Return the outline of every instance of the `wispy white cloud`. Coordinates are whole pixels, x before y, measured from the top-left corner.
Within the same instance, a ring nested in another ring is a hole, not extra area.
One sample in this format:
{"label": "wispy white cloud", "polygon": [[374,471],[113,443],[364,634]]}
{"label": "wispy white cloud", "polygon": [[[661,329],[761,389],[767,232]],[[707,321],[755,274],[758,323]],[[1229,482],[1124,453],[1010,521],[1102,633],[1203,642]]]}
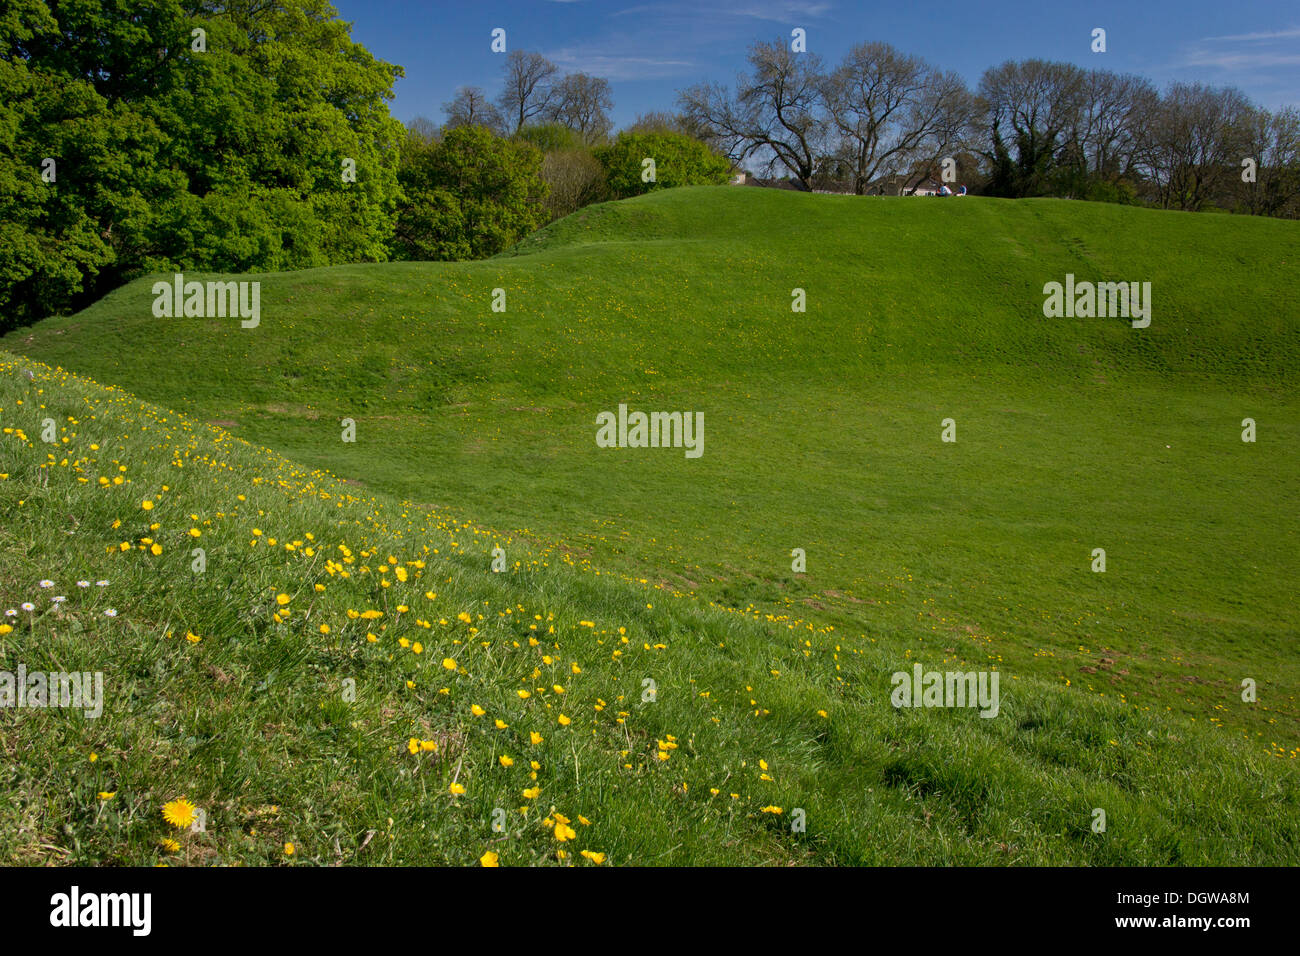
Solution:
{"label": "wispy white cloud", "polygon": [[1297,98],[1296,70],[1300,67],[1300,26],[1291,25],[1281,28],[1205,37],[1184,46],[1169,65],[1175,72],[1194,71],[1201,74],[1195,78],[1209,82],[1251,88],[1270,105],[1294,103]]}
{"label": "wispy white cloud", "polygon": [[1227,71],[1255,70],[1300,64],[1300,27],[1289,27],[1283,29],[1206,37],[1184,48],[1179,59],[1182,66],[1209,68]]}
{"label": "wispy white cloud", "polygon": [[598,49],[593,44],[592,48],[569,48],[543,51],[545,56],[566,71],[583,72],[608,79],[613,82],[662,78],[677,75],[696,66],[691,60],[666,57],[644,56],[629,52],[611,52],[608,46]]}
{"label": "wispy white cloud", "polygon": [[829,16],[835,5],[829,0],[736,0],[704,6],[697,2],[682,2],[678,0],[664,0],[631,6],[611,13],[611,17],[654,15],[658,17],[687,16],[698,22],[709,20],[731,22],[743,18],[795,24],[800,20],[815,20]]}
{"label": "wispy white cloud", "polygon": [[653,0],[605,12],[605,30],[561,48],[540,51],[564,70],[588,72],[615,82],[664,79],[685,76],[706,68],[721,48],[749,44],[770,27],[759,27],[757,22],[778,23],[788,26],[813,25],[833,9],[832,0],[730,0],[707,4],[694,0]]}
{"label": "wispy white cloud", "polygon": [[808,2],[774,0],[776,2],[754,2],[738,4],[729,11],[732,15],[783,23],[796,22],[801,19],[815,19],[826,16],[833,7],[832,3],[815,0]]}
{"label": "wispy white cloud", "polygon": [[1185,65],[1191,66],[1210,67],[1223,70],[1261,69],[1271,67],[1300,65],[1300,53],[1239,51],[1235,52],[1201,51],[1191,51],[1184,58]]}
{"label": "wispy white cloud", "polygon": [[1300,27],[1296,27],[1282,30],[1218,36],[1204,38],[1202,42],[1221,41],[1263,41],[1292,38],[1300,38]]}

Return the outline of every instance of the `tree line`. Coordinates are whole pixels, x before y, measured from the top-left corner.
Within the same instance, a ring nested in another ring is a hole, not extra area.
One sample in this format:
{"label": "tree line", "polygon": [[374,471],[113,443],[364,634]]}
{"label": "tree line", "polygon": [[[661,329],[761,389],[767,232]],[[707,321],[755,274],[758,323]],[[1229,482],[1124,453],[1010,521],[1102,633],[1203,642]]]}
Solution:
{"label": "tree line", "polygon": [[[354,40],[328,0],[150,0],[143,2],[8,0],[0,12],[0,331],[85,305],[133,278],[152,273],[283,271],[359,261],[476,258],[500,252],[542,224],[586,203],[689,182],[724,182],[731,164],[699,141],[672,130],[627,130],[610,140],[608,82],[581,74],[562,78],[541,56],[517,52],[505,58],[505,91],[497,106],[478,93],[459,93],[442,128],[424,120],[404,129],[387,108],[402,67],[379,60]],[[641,159],[660,156],[657,181],[641,180]]]}
{"label": "tree line", "polygon": [[1300,113],[1292,106],[1273,112],[1254,105],[1240,90],[1177,82],[1162,93],[1141,76],[1036,59],[1006,62],[985,72],[973,91],[960,77],[883,43],[858,44],[831,70],[817,55],[794,51],[780,40],[751,47],[748,71],[731,87],[700,83],[681,92],[677,101],[686,121],[737,163],[759,161],[769,172],[782,171],[804,188],[836,188],[861,194],[892,187],[906,189],[943,176],[943,160],[972,191],[1003,197],[1053,196],[1135,203],[1192,211],[1214,207],[1244,213],[1295,218],[1300,215]]}
{"label": "tree line", "polygon": [[1177,83],[1161,95],[1144,78],[1031,59],[988,70],[973,91],[959,77],[881,43],[858,44],[834,70],[780,42],[755,44],[735,88],[703,84],[679,92],[675,112],[648,113],[614,134],[609,81],[580,72],[565,74],[538,52],[513,51],[502,58],[501,94],[492,100],[479,87],[462,86],[444,106],[443,124],[419,116],[404,128],[387,109],[402,68],[377,59],[356,42],[327,0],[150,0],[143,2],[9,0],[0,15],[0,330],[85,305],[132,278],[151,273],[281,271],[360,261],[481,258],[500,252],[543,224],[591,203],[679,185],[722,183],[747,164],[813,189],[905,191],[949,166],[975,192],[1011,197],[1049,195],[1294,217],[1300,213],[1300,122],[1294,109],[1262,111],[1238,91]]}
{"label": "tree line", "polygon": [[[409,122],[399,165],[399,182],[404,189],[397,215],[394,251],[398,257],[417,259],[477,258],[501,251],[531,230],[595,202],[629,197],[654,189],[685,185],[726,183],[733,164],[705,142],[701,131],[688,128],[680,117],[649,113],[611,137],[613,101],[608,81],[582,73],[561,74],[557,65],[538,53],[518,50],[503,57],[501,94],[494,101],[478,86],[462,86],[442,108],[445,119],[441,125],[422,115]],[[654,178],[646,179],[644,159],[655,159]]]}

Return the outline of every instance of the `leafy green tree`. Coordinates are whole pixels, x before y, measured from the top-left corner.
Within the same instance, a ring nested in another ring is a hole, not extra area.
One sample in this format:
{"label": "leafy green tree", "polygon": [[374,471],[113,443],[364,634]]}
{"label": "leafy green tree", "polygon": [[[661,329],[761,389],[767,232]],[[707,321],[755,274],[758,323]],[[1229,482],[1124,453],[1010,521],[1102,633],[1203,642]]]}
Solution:
{"label": "leafy green tree", "polygon": [[541,176],[542,153],[529,143],[503,139],[480,126],[462,126],[446,131],[440,142],[428,143],[412,139],[403,148],[399,180],[405,197],[398,212],[393,249],[394,257],[406,259],[458,259],[483,258],[498,253],[547,221],[545,202],[548,188]]}
{"label": "leafy green tree", "polygon": [[516,139],[529,143],[545,153],[577,149],[581,147],[582,143],[578,133],[563,124],[555,122],[526,125],[515,134]]}
{"label": "leafy green tree", "polygon": [[[179,0],[82,0],[76,3],[12,0],[0,18],[0,263],[0,324],[77,306],[130,278],[157,270],[261,271],[386,258],[396,204],[398,148],[405,133],[386,108],[399,68],[377,60],[350,39],[349,29],[326,0],[217,0],[197,5]],[[40,179],[40,161],[54,158],[58,177],[52,184]]]}
{"label": "leafy green tree", "polygon": [[[609,192],[613,198],[624,198],[644,193],[654,189],[690,185],[718,185],[728,182],[731,166],[727,159],[692,137],[669,131],[630,133],[625,131],[620,133],[612,144],[597,148],[594,153],[606,171]],[[643,181],[646,159],[654,159],[655,177],[653,181]]]}
{"label": "leafy green tree", "polygon": [[92,280],[113,257],[112,248],[94,218],[84,209],[84,199],[68,180],[79,161],[108,162],[98,148],[107,134],[107,104],[84,79],[60,83],[50,75],[32,70],[24,59],[11,53],[20,45],[55,30],[57,25],[46,6],[38,0],[16,0],[0,17],[0,329],[41,317],[47,309],[64,307],[84,290],[87,276]]}

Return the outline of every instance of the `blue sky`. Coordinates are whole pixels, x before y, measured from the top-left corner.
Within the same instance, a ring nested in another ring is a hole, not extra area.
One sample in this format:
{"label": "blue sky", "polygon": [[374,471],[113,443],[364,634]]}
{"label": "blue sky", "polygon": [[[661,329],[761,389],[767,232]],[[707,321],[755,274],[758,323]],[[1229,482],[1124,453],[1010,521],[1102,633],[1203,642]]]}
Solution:
{"label": "blue sky", "polygon": [[[402,122],[421,114],[441,123],[441,106],[462,85],[478,85],[494,97],[500,90],[502,56],[489,51],[493,27],[505,28],[508,48],[542,52],[566,71],[582,70],[611,80],[616,126],[631,122],[639,112],[673,108],[676,91],[699,81],[733,82],[753,41],[789,38],[793,27],[806,29],[809,50],[833,65],[855,43],[879,39],[963,75],[973,87],[984,69],[1008,59],[1039,57],[1145,75],[1162,88],[1174,79],[1237,86],[1258,103],[1271,108],[1300,103],[1300,6],[1275,0],[1135,0],[1093,2],[1048,0],[937,0],[923,4],[866,0],[403,0],[333,0],[342,18],[353,23],[353,37],[379,58],[404,66],[407,75],[398,81],[392,111]],[[1091,32],[1096,26],[1106,29],[1107,52],[1091,53]]]}

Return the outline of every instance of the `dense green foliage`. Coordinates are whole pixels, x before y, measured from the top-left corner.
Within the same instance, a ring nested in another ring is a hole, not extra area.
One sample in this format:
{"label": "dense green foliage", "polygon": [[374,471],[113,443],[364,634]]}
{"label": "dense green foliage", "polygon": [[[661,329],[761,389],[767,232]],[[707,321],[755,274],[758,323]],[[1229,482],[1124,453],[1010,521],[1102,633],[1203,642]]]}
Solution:
{"label": "dense green foliage", "polygon": [[[403,131],[386,109],[399,68],[377,60],[349,38],[349,29],[325,0],[206,4],[197,12],[179,0],[48,4],[39,0],[15,0],[0,22],[0,285],[0,328],[84,302],[141,273],[185,268],[227,271],[281,270],[386,258],[397,188],[397,150]],[[55,162],[52,182],[41,178],[46,158]]]}
{"label": "dense green foliage", "polygon": [[523,127],[515,134],[514,138],[537,147],[543,154],[560,151],[570,151],[581,148],[583,144],[577,133],[562,124],[556,123],[542,123]]}
{"label": "dense green foliage", "polygon": [[396,258],[437,260],[482,258],[500,252],[546,221],[545,199],[548,187],[541,177],[542,153],[526,142],[502,139],[481,126],[462,126],[447,131],[440,140],[430,141],[410,137],[404,147],[399,177],[404,195],[397,219],[394,249]]}
{"label": "dense green foliage", "polygon": [[[594,150],[595,156],[606,170],[608,189],[612,199],[627,198],[654,190],[691,185],[718,185],[727,182],[731,166],[729,161],[698,140],[680,133],[667,131],[637,133],[621,132],[612,143]],[[655,177],[651,182],[642,178],[646,159],[654,159]]]}

